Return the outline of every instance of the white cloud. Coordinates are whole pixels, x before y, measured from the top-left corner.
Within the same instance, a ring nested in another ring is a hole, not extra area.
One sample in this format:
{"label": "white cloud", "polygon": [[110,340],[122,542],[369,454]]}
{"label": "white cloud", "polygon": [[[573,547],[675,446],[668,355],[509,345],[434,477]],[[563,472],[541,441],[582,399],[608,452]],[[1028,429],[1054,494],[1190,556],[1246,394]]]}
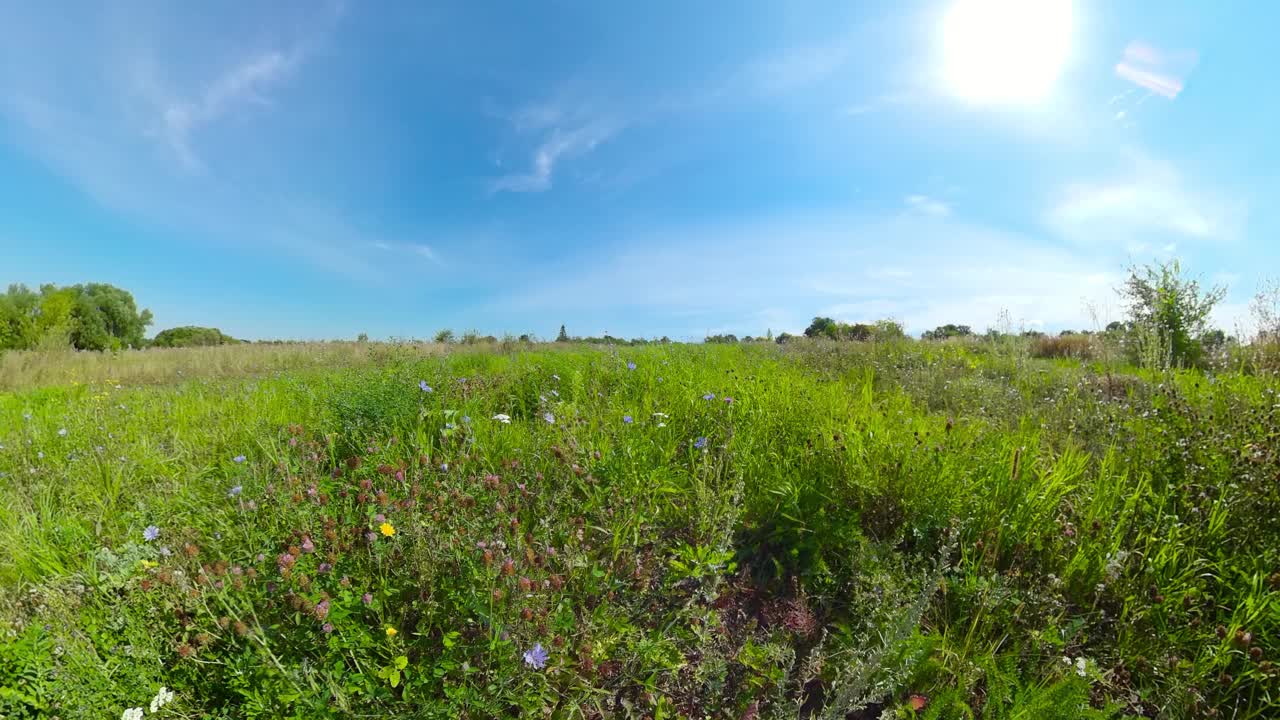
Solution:
{"label": "white cloud", "polygon": [[951,207],[945,202],[924,195],[915,194],[904,197],[904,203],[911,212],[921,215],[938,218],[944,218],[951,215]]}
{"label": "white cloud", "polygon": [[[916,332],[952,321],[980,328],[994,322],[1002,309],[1009,310],[1016,323],[1053,328],[1091,326],[1086,302],[1105,305],[1119,280],[1120,261],[1046,246],[1035,238],[949,219],[909,214],[896,217],[812,216],[663,228],[627,235],[615,247],[593,247],[589,254],[530,269],[525,278],[557,278],[555,283],[514,279],[512,290],[487,309],[496,316],[544,316],[586,306],[606,316],[620,312],[645,317],[650,326],[670,328],[670,334],[700,336],[708,328],[722,328],[740,335],[801,330],[815,314],[824,313],[854,322],[894,317]],[[700,308],[696,319],[680,315],[689,308]]]}
{"label": "white cloud", "polygon": [[523,172],[504,175],[493,182],[492,192],[541,192],[551,188],[557,164],[563,160],[581,156],[591,152],[622,130],[625,124],[612,118],[599,117],[581,118],[564,122],[564,111],[543,105],[519,111],[513,124],[518,129],[538,128],[543,130],[543,138],[532,153],[530,170]]}
{"label": "white cloud", "polygon": [[1150,245],[1171,233],[1192,240],[1225,240],[1234,238],[1242,225],[1247,209],[1243,200],[1227,198],[1215,191],[1193,186],[1171,165],[1130,152],[1131,171],[1111,177],[1072,183],[1065,186],[1045,217],[1046,224],[1061,235],[1082,242],[1132,248]]}
{"label": "white cloud", "polygon": [[160,100],[160,133],[186,168],[193,170],[203,169],[203,163],[191,146],[192,135],[203,126],[213,123],[239,106],[250,104],[269,105],[267,91],[284,80],[299,63],[300,55],[294,51],[269,50],[245,58],[215,78],[193,99],[172,98]]}

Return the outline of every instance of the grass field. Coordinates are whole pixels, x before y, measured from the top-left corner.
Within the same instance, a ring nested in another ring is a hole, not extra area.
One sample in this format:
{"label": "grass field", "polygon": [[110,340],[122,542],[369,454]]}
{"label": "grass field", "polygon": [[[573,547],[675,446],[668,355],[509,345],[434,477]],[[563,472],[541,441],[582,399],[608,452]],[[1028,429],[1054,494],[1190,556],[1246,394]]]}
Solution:
{"label": "grass field", "polygon": [[908,342],[546,349],[457,353],[389,349],[346,362],[246,361],[227,348],[223,369],[175,373],[192,351],[173,350],[146,373],[10,378],[0,403],[0,717],[175,717],[936,718],[1277,717],[1280,700],[1280,388],[1275,380],[1242,375],[1159,374],[1028,358],[1024,352],[986,345]]}

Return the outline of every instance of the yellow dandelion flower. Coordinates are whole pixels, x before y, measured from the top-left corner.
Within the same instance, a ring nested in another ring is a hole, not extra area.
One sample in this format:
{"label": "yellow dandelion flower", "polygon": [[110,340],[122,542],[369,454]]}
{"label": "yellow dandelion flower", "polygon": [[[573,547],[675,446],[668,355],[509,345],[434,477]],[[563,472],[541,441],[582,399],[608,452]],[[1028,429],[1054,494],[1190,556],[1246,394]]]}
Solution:
{"label": "yellow dandelion flower", "polygon": [[397,634],[397,630],[395,628],[388,626],[385,630],[387,637],[393,637]]}
{"label": "yellow dandelion flower", "polygon": [[381,533],[385,536],[389,537],[394,535],[396,531],[393,525],[388,522],[383,522],[379,528]]}

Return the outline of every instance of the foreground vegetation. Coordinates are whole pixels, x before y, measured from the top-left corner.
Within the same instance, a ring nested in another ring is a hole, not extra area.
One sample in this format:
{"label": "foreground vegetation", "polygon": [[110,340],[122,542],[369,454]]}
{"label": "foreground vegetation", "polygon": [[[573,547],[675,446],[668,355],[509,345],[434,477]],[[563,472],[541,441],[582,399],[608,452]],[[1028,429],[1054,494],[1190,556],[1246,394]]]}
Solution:
{"label": "foreground vegetation", "polygon": [[[432,355],[384,349],[375,361],[227,379],[184,376],[176,385],[134,386],[113,381],[39,388],[0,397],[0,632],[0,715],[8,717],[268,717],[1116,717],[1267,717],[1275,714],[1280,626],[1280,407],[1275,380],[1237,374],[1149,373],[1033,359],[995,344],[892,342],[590,348]],[[254,352],[254,345],[171,352]]]}

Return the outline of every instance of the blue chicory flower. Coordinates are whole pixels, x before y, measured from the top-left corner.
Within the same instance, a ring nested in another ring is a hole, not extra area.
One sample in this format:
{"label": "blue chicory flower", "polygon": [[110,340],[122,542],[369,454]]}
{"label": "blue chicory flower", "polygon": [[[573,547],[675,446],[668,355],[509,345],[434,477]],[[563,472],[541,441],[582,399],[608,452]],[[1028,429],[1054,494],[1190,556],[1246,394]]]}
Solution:
{"label": "blue chicory flower", "polygon": [[418,385],[421,391],[428,393],[433,393],[433,388],[424,380],[420,380]]}
{"label": "blue chicory flower", "polygon": [[144,528],[143,535],[144,540],[148,542],[155,541],[160,536],[160,530],[157,526],[151,525]]}
{"label": "blue chicory flower", "polygon": [[703,399],[707,401],[714,400],[715,398],[715,394],[710,392],[703,396]]}
{"label": "blue chicory flower", "polygon": [[632,361],[628,361],[626,365],[627,369],[632,371],[636,369],[636,363]]}
{"label": "blue chicory flower", "polygon": [[240,464],[246,462],[246,456],[242,455],[238,455],[233,458],[233,462]]}
{"label": "blue chicory flower", "polygon": [[698,449],[702,449],[706,447],[707,443],[707,437],[698,437],[694,443],[694,447]]}
{"label": "blue chicory flower", "polygon": [[624,415],[622,419],[625,424],[631,424],[633,421],[633,417],[630,415]]}
{"label": "blue chicory flower", "polygon": [[544,668],[549,657],[549,655],[545,648],[539,643],[536,643],[531,649],[523,653],[523,661],[530,667],[534,669],[540,669]]}
{"label": "blue chicory flower", "polygon": [[243,489],[241,485],[235,485],[230,489],[228,493],[228,497],[235,497],[241,494],[242,490]]}
{"label": "blue chicory flower", "polygon": [[551,424],[555,424],[555,417],[552,413],[548,412],[544,414],[543,418],[547,423]]}

